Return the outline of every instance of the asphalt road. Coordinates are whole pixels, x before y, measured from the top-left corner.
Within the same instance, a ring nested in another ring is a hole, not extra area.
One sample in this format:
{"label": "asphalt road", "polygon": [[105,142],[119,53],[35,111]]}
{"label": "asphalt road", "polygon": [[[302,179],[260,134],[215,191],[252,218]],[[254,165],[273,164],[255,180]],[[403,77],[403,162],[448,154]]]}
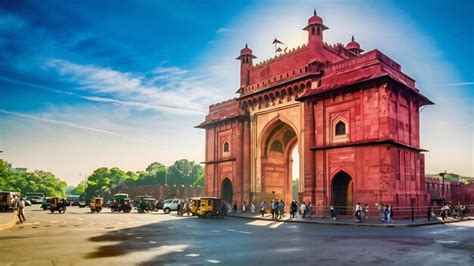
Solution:
{"label": "asphalt road", "polygon": [[263,221],[255,221],[235,218],[217,219],[202,219],[194,217],[178,217],[164,214],[112,213],[107,209],[98,214],[89,214],[87,209],[69,208],[65,214],[53,214],[38,209],[34,206],[27,209],[27,221],[22,225],[0,232],[0,265],[175,265],[192,264],[207,265],[211,264],[234,265],[365,265],[369,264],[390,265],[474,265],[474,221],[412,228],[387,228],[302,224]]}

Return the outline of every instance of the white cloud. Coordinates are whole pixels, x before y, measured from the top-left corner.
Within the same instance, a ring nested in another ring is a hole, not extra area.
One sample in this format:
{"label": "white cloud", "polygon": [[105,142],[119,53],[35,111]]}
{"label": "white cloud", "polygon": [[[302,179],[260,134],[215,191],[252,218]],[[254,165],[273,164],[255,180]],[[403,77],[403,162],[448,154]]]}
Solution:
{"label": "white cloud", "polygon": [[231,32],[232,30],[230,28],[220,27],[216,30],[216,34],[220,34],[228,32]]}
{"label": "white cloud", "polygon": [[85,99],[93,101],[114,103],[144,109],[150,109],[165,112],[171,112],[175,114],[186,114],[201,115],[205,114],[209,104],[220,99],[217,89],[209,84],[213,84],[202,77],[189,75],[188,71],[175,67],[159,67],[145,75],[122,72],[107,68],[91,65],[80,65],[66,60],[58,59],[51,59],[46,61],[46,65],[57,70],[60,74],[81,85],[90,93],[96,94],[92,97],[84,97]]}
{"label": "white cloud", "polygon": [[126,139],[134,142],[143,143],[149,143],[146,141],[131,137],[118,133],[103,129],[97,128],[92,127],[72,122],[59,120],[38,116],[31,115],[22,113],[8,111],[6,110],[0,109],[0,113],[2,113],[18,117],[30,119],[43,122],[64,126],[77,129],[84,130],[107,135],[114,136]]}

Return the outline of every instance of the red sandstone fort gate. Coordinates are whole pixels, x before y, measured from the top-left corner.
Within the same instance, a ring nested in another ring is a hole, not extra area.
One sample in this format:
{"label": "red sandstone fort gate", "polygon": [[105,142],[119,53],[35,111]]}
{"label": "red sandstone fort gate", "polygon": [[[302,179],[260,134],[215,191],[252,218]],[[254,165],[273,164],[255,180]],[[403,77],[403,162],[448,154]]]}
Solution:
{"label": "red sandstone fort gate", "polygon": [[255,65],[253,51],[245,45],[237,59],[241,62],[239,97],[210,106],[206,120],[197,127],[206,129],[205,195],[218,196],[238,204],[278,198],[291,201],[292,177],[292,150],[298,146],[300,182],[299,200],[316,204],[318,214],[323,215],[330,205],[337,206],[343,210],[358,202],[371,206],[381,202],[400,207],[412,205],[425,206],[430,202],[424,186],[424,158],[420,144],[419,112],[422,105],[434,104],[421,94],[415,86],[415,81],[401,71],[401,66],[378,50],[364,52],[354,38],[345,46],[341,44],[330,45],[324,42],[323,34],[328,28],[315,12],[304,29],[308,35],[308,43]]}

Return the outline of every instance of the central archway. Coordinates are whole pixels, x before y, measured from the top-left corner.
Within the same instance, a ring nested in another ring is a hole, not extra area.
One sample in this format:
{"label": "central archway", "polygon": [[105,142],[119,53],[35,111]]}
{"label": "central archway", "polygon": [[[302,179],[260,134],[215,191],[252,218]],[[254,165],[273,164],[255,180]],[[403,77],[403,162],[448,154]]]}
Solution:
{"label": "central archway", "polygon": [[[297,133],[291,125],[280,120],[276,120],[267,127],[263,132],[260,145],[262,158],[261,157],[262,189],[262,200],[283,199],[287,205],[293,198],[292,194],[293,176],[293,160],[292,155],[294,150],[298,143]],[[299,165],[297,170],[299,171]]]}
{"label": "central archway", "polygon": [[233,190],[231,181],[227,178],[225,178],[222,183],[221,186],[221,198],[226,201],[232,203],[233,201]]}
{"label": "central archway", "polygon": [[346,172],[340,171],[334,177],[332,183],[332,194],[331,198],[332,198],[331,202],[338,214],[343,215],[352,215],[352,195],[353,191],[352,186],[352,178]]}

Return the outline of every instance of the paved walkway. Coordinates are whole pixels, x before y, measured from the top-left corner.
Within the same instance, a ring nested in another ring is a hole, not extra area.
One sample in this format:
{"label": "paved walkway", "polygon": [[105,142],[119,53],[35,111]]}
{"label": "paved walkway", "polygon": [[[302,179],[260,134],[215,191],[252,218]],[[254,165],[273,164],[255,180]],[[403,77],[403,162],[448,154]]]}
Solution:
{"label": "paved walkway", "polygon": [[[325,218],[318,217],[306,218],[302,218],[301,214],[294,218],[290,218],[287,213],[283,219],[279,219],[276,221],[286,222],[303,223],[322,224],[335,225],[358,226],[368,226],[391,227],[402,227],[423,226],[437,224],[456,222],[461,221],[458,219],[448,218],[443,222],[440,217],[430,221],[426,219],[416,219],[412,222],[411,219],[403,219],[399,220],[395,219],[392,223],[386,223],[379,220],[374,219],[364,220],[361,223],[348,216],[338,217],[336,221],[331,220],[329,217]],[[238,218],[250,219],[265,220],[272,220],[271,214],[265,214],[264,218],[259,214],[245,213],[228,213],[228,216]],[[463,220],[474,220],[474,216],[466,216]]]}
{"label": "paved walkway", "polygon": [[0,231],[11,227],[15,225],[17,220],[16,216],[16,212],[9,212],[3,213],[5,212],[0,212]]}

